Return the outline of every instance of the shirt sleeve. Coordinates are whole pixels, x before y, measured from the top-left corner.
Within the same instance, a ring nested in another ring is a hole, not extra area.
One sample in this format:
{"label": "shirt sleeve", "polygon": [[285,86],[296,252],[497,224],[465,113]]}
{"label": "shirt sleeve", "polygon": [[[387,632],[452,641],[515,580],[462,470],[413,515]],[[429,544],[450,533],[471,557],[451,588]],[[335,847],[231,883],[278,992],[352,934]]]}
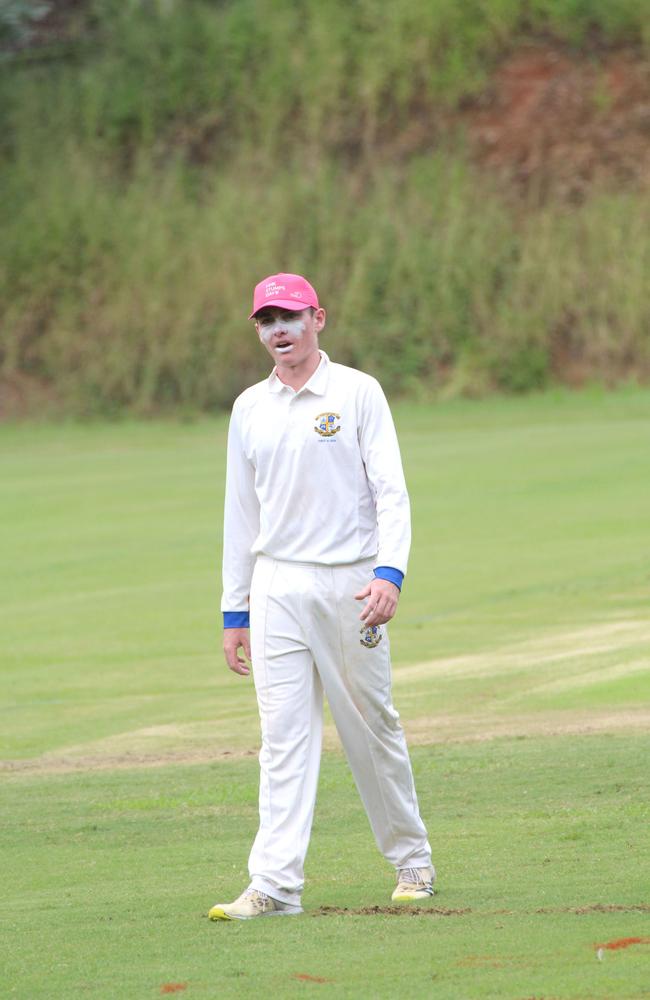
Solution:
{"label": "shirt sleeve", "polygon": [[362,395],[359,422],[359,443],[368,481],[374,497],[377,511],[378,544],[377,567],[393,567],[402,574],[406,574],[411,538],[410,504],[403,472],[398,440],[389,406],[381,387],[375,379],[369,379],[368,385]]}
{"label": "shirt sleeve", "polygon": [[393,583],[401,590],[404,577],[404,574],[399,570],[394,567],[386,566],[378,566],[373,570],[375,578],[383,579]]}
{"label": "shirt sleeve", "polygon": [[[248,615],[250,586],[254,561],[251,549],[260,529],[260,508],[255,489],[255,471],[244,450],[241,429],[241,413],[236,403],[231,416],[228,436],[223,543],[223,593],[221,605],[225,627],[243,627],[244,615]],[[235,618],[234,612],[239,613]]]}

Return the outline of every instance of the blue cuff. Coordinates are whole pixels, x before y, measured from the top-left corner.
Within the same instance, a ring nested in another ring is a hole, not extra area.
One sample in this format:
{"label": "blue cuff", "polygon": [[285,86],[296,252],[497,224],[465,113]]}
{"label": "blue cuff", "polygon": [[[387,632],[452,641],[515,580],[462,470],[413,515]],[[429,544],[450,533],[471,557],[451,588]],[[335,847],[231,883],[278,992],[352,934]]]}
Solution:
{"label": "blue cuff", "polygon": [[404,577],[404,573],[394,567],[386,566],[379,566],[374,569],[374,577],[386,580],[396,585],[401,590]]}
{"label": "blue cuff", "polygon": [[249,611],[239,611],[237,612],[223,612],[224,628],[249,628],[250,624]]}

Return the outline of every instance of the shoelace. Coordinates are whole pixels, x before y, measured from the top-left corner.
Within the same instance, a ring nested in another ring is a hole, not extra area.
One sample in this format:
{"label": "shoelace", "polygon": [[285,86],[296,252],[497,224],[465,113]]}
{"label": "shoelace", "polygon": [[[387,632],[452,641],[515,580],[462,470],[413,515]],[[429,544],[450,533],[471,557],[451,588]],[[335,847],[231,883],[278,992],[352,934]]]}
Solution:
{"label": "shoelace", "polygon": [[244,896],[248,897],[256,895],[263,901],[266,902],[270,897],[265,893],[259,890],[250,887],[245,891]]}
{"label": "shoelace", "polygon": [[417,869],[410,867],[412,868],[406,868],[400,869],[399,874],[398,881],[406,883],[420,884],[424,885],[425,883],[421,877]]}

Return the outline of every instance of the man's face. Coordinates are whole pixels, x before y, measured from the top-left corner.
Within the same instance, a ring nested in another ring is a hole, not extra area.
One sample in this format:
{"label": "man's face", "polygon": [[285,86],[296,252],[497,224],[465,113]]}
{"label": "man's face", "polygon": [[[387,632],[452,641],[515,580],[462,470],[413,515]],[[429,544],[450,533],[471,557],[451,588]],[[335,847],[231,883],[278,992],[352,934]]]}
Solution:
{"label": "man's face", "polygon": [[287,310],[273,305],[259,311],[255,317],[255,326],[259,337],[273,359],[278,366],[292,368],[297,367],[318,351],[318,335],[325,325],[325,311],[321,309],[313,310],[309,308],[298,311]]}

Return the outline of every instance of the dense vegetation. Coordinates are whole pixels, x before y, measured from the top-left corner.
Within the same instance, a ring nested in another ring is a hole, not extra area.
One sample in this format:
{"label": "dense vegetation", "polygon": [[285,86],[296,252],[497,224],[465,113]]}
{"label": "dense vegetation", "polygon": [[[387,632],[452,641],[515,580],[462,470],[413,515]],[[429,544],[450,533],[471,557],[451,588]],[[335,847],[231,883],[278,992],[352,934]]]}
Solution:
{"label": "dense vegetation", "polygon": [[[0,204],[1,384],[31,381],[50,387],[61,406],[76,412],[147,411],[163,406],[202,408],[226,405],[242,386],[265,371],[264,357],[244,321],[252,283],[273,270],[303,270],[318,286],[331,315],[325,343],[340,360],[379,372],[390,390],[476,392],[496,387],[520,392],[555,379],[644,377],[650,370],[648,191],[597,189],[578,207],[549,199],[522,204],[470,165],[461,133],[439,128],[429,148],[410,151],[399,140],[414,119],[453,120],[453,108],[481,90],[497,60],[520,40],[543,33],[575,47],[622,43],[643,49],[650,42],[649,0],[414,0],[388,3],[381,0],[220,0],[101,1],[72,5],[65,29],[35,44],[49,4],[8,3],[0,17],[6,56],[0,66],[2,186]],[[35,43],[25,44],[31,26]]]}

